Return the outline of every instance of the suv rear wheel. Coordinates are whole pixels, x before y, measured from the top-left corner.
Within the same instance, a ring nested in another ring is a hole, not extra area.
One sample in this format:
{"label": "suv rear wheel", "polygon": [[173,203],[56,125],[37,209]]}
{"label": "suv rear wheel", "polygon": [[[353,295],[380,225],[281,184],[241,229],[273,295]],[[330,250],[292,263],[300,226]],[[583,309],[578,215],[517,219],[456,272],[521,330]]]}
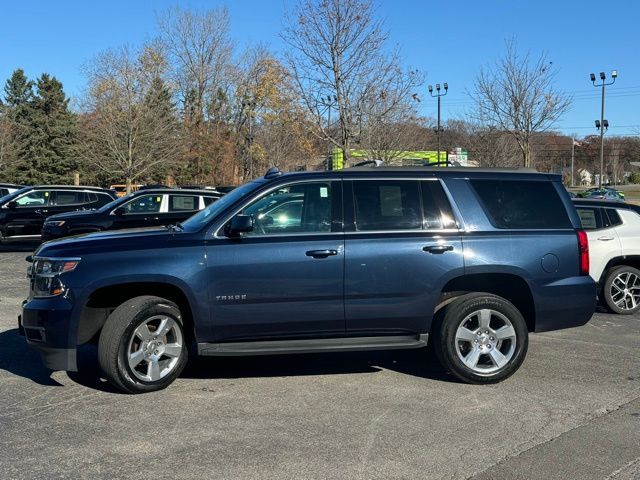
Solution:
{"label": "suv rear wheel", "polygon": [[100,334],[98,349],[98,356],[101,369],[109,382],[122,391],[129,393],[141,393],[163,389],[175,380],[185,367],[188,356],[186,338],[179,309],[175,304],[163,298],[152,296],[141,296],[129,300],[116,308],[108,318]]}
{"label": "suv rear wheel", "polygon": [[448,305],[442,313],[441,320],[435,326],[435,350],[441,363],[454,375],[465,382],[477,384],[496,383],[509,377],[520,367],[525,358],[528,346],[528,331],[525,320],[517,309],[503,297],[485,293],[476,293],[461,296]]}
{"label": "suv rear wheel", "polygon": [[609,309],[615,313],[628,315],[637,312],[640,308],[640,270],[629,266],[623,265],[614,268],[608,272],[603,289],[603,297]]}

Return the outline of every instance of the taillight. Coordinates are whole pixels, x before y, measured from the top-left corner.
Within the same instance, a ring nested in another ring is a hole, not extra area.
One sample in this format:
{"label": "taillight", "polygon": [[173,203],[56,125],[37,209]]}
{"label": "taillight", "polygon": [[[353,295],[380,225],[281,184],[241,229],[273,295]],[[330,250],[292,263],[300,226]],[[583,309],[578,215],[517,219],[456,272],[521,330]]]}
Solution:
{"label": "taillight", "polygon": [[579,265],[580,275],[584,276],[589,275],[590,264],[589,263],[589,253],[588,238],[586,232],[583,230],[577,230],[579,253]]}

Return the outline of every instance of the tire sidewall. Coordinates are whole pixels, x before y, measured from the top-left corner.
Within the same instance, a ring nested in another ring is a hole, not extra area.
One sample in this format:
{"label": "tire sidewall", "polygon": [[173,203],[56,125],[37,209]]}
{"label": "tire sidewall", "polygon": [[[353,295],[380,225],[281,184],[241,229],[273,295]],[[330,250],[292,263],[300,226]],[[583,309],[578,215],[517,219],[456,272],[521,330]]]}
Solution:
{"label": "tire sidewall", "polygon": [[640,277],[640,270],[627,265],[624,265],[613,268],[607,275],[603,290],[603,294],[606,305],[614,313],[622,315],[630,315],[640,310],[640,304],[637,305],[635,309],[629,310],[624,310],[617,306],[610,295],[611,286],[614,280],[621,272],[626,271],[634,274]]}
{"label": "tire sidewall", "polygon": [[[473,294],[454,301],[447,310],[442,323],[441,345],[443,359],[453,374],[465,381],[473,383],[494,383],[504,380],[517,371],[523,362],[528,348],[528,329],[525,321],[520,312],[511,303],[500,297],[488,294]],[[501,369],[491,374],[478,374],[467,367],[458,356],[455,337],[457,330],[461,323],[467,316],[475,311],[486,308],[494,310],[506,316],[511,323],[516,333],[516,345],[514,353],[508,364]]]}
{"label": "tire sidewall", "polygon": [[[118,373],[122,382],[130,389],[137,391],[142,391],[146,392],[158,390],[165,388],[175,380],[180,374],[186,365],[188,357],[188,344],[179,310],[175,307],[170,305],[159,303],[149,305],[142,309],[134,315],[121,336],[119,342],[117,357]],[[146,382],[139,379],[133,374],[128,363],[128,354],[129,342],[136,328],[142,323],[149,318],[158,315],[164,315],[169,317],[175,321],[181,333],[183,341],[183,349],[176,365],[171,373],[160,380],[155,382]]]}

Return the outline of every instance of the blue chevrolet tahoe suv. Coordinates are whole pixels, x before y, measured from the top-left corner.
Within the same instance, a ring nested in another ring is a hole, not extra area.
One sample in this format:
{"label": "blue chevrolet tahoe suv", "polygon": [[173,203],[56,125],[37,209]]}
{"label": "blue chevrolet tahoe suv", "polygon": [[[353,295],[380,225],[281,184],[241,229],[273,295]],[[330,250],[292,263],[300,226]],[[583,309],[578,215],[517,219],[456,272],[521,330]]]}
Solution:
{"label": "blue chevrolet tahoe suv", "polygon": [[153,230],[97,233],[44,243],[35,253],[29,270],[30,290],[19,322],[28,343],[40,351],[47,368],[76,371],[76,346],[96,341],[103,375],[119,389],[133,394],[166,388],[182,371],[192,348],[200,355],[245,355],[378,349],[405,349],[432,346],[444,367],[464,381],[478,384],[499,382],[517,371],[526,356],[529,333],[584,325],[595,311],[596,286],[589,276],[588,244],[576,212],[558,176],[532,172],[449,168],[363,168],[338,171],[283,174],[276,169],[233,191],[179,225]]}

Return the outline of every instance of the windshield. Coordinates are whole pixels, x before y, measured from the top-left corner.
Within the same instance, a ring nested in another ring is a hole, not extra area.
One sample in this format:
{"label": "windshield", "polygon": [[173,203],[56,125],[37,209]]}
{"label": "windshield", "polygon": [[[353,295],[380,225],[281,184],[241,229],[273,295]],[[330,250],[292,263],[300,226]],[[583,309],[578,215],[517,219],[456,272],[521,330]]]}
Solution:
{"label": "windshield", "polygon": [[132,196],[124,196],[116,199],[104,205],[100,208],[97,211],[102,213],[110,210],[118,205],[130,200],[131,200]]}
{"label": "windshield", "polygon": [[12,193],[10,193],[0,198],[0,201],[4,204],[8,203],[23,193],[28,191],[31,190],[31,187],[24,187]]}
{"label": "windshield", "polygon": [[251,192],[260,185],[260,182],[250,182],[233,190],[208,206],[185,221],[182,224],[186,231],[197,231],[210,221],[220,212]]}

